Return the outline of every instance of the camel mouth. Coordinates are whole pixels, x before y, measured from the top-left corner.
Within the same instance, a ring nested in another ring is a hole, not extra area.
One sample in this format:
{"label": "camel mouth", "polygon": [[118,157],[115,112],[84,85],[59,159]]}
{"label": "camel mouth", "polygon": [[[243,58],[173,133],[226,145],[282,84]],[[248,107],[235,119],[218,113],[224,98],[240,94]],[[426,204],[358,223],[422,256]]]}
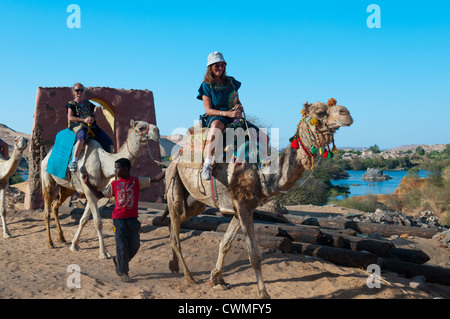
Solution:
{"label": "camel mouth", "polygon": [[335,120],[333,124],[329,125],[330,129],[331,127],[335,128],[342,127],[347,127],[353,124],[353,120],[350,116],[350,118],[346,118],[339,120]]}
{"label": "camel mouth", "polygon": [[353,122],[354,121],[349,121],[351,120],[347,121],[337,122],[336,124],[341,127],[346,127],[350,126]]}

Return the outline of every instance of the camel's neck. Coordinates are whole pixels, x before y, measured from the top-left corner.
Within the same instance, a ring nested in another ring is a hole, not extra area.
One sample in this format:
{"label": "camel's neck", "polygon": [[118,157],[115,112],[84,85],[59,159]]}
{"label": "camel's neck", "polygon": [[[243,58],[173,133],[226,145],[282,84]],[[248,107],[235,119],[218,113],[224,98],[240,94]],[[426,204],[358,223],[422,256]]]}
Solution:
{"label": "camel's neck", "polygon": [[111,178],[115,175],[114,168],[115,161],[121,158],[125,158],[129,160],[133,164],[139,155],[144,145],[137,140],[132,131],[130,131],[126,140],[123,144],[118,152],[114,154],[112,154],[105,152],[107,159],[102,165],[103,174],[107,177]]}
{"label": "camel's neck", "polygon": [[312,138],[311,140],[308,133],[308,128],[306,123],[300,123],[299,133],[303,146],[299,144],[299,148],[294,148],[289,145],[280,157],[279,156],[278,168],[274,174],[269,174],[265,175],[268,187],[269,197],[291,189],[308,169],[311,169],[318,160],[320,155],[318,151],[316,157],[311,155],[311,149],[314,144],[316,148],[320,147],[324,148],[329,145],[332,140],[332,134],[327,133],[325,134],[318,131],[316,137],[314,138],[311,125],[309,128]]}
{"label": "camel's neck", "polygon": [[20,150],[16,147],[15,147],[11,156],[8,160],[1,162],[0,171],[0,180],[2,180],[8,178],[13,175],[16,171],[22,158],[23,150]]}

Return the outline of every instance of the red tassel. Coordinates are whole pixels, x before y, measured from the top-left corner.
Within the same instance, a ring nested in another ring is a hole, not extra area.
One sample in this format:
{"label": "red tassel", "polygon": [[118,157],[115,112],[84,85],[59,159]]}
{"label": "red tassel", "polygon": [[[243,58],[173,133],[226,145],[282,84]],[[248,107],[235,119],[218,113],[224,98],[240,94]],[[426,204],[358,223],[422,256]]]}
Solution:
{"label": "red tassel", "polygon": [[292,141],[291,147],[295,149],[298,149],[299,147],[298,141],[295,139]]}
{"label": "red tassel", "polygon": [[322,155],[323,158],[327,158],[328,156],[328,152],[326,149]]}

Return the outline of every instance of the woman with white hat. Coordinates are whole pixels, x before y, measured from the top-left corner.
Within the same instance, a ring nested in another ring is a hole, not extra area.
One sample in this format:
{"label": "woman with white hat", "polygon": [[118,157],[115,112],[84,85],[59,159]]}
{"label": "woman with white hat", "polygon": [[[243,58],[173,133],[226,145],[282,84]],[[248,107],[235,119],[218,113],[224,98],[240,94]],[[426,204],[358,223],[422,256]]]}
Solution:
{"label": "woman with white hat", "polygon": [[206,141],[205,152],[206,156],[201,175],[204,180],[211,180],[212,148],[212,139],[215,129],[223,130],[228,124],[232,124],[234,120],[242,118],[243,108],[239,99],[238,90],[242,84],[232,77],[226,75],[226,67],[227,63],[224,59],[223,54],[219,52],[213,52],[208,56],[207,69],[204,80],[199,89],[197,99],[202,100],[206,113],[206,126],[212,129],[208,131]]}

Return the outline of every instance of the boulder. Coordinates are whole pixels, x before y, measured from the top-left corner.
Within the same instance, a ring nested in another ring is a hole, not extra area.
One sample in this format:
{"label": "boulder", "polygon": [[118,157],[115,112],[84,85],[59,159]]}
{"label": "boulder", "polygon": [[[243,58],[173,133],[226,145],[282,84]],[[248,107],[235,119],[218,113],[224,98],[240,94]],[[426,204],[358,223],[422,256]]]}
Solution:
{"label": "boulder", "polygon": [[384,172],[380,170],[375,168],[368,168],[365,174],[362,175],[362,179],[368,181],[382,181],[390,179],[392,179],[393,178],[383,173]]}

